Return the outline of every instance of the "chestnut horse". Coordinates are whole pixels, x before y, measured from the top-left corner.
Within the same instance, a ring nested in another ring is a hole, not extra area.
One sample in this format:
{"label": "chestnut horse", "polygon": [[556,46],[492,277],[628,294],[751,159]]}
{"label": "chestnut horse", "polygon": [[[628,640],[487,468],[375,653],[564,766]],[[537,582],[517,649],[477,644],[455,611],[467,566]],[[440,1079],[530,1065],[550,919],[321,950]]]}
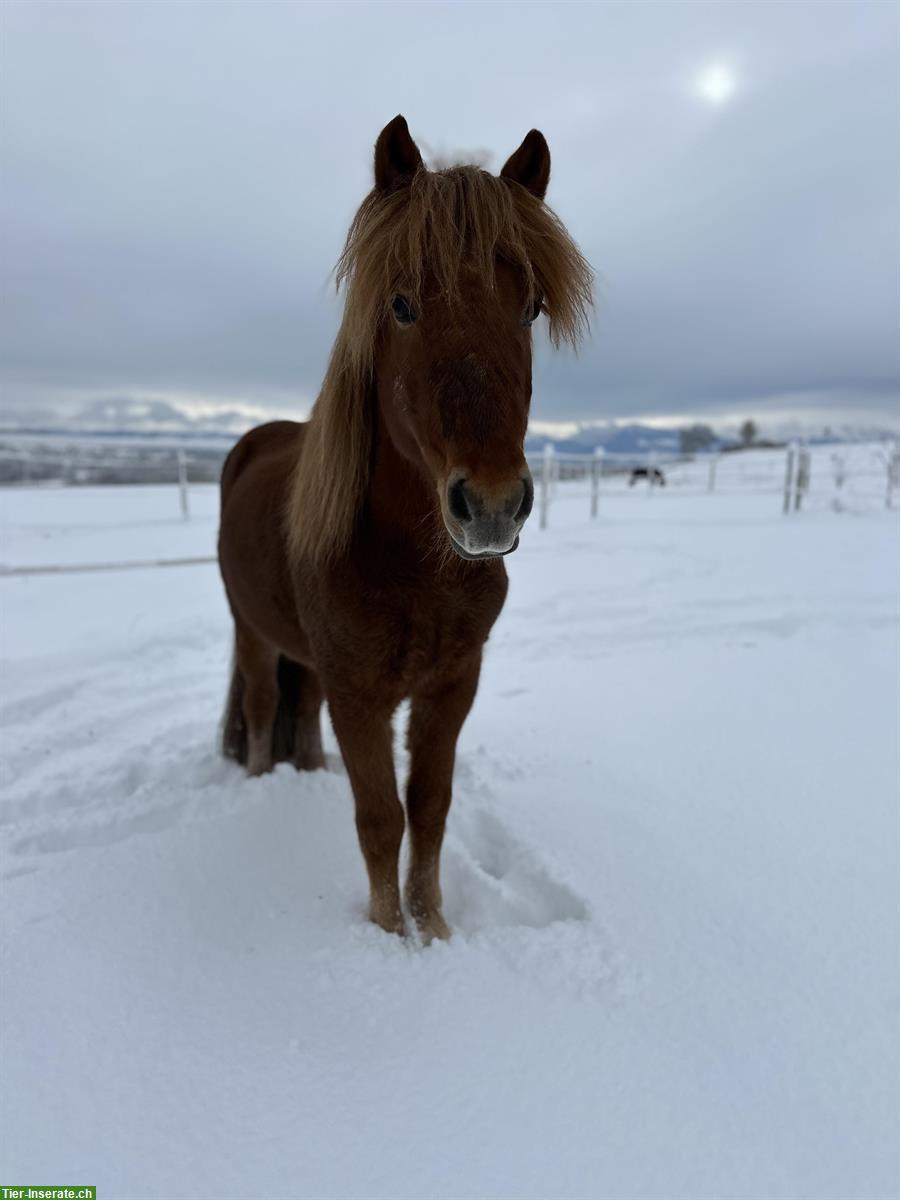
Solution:
{"label": "chestnut horse", "polygon": [[[324,766],[319,711],[326,700],[355,798],[356,824],[370,883],[370,919],[387,931],[405,931],[397,862],[407,819],[411,856],[404,900],[425,942],[450,935],[440,907],[439,856],[448,812],[457,736],[476,695],[483,647],[504,602],[508,582],[502,556],[515,550],[534,495],[523,450],[531,393],[531,325],[543,310],[552,341],[575,343],[586,324],[592,278],[587,263],[544,199],[551,161],[543,134],[533,129],[496,177],[473,165],[428,171],[401,115],[384,128],[375,145],[375,183],[352,223],[336,276],[346,290],[345,311],[320,394],[308,423],[276,422],[249,431],[232,450],[222,471],[219,563],[235,625],[235,656],[223,727],[223,750],[258,775],[282,760],[308,771]],[[398,795],[392,747],[392,715],[402,700],[410,699],[406,817]]]}

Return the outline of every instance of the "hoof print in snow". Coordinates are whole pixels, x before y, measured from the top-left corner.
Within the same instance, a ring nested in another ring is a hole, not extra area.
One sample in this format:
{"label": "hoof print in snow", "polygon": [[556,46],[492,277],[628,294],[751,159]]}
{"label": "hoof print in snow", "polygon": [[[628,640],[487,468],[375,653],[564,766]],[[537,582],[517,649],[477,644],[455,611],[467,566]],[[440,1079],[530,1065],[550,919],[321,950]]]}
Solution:
{"label": "hoof print in snow", "polygon": [[470,811],[462,806],[448,833],[442,875],[446,915],[451,926],[467,934],[496,926],[520,926],[541,929],[559,922],[585,921],[589,914],[583,900],[564,884],[553,878],[534,852],[519,842],[495,816],[482,810]]}

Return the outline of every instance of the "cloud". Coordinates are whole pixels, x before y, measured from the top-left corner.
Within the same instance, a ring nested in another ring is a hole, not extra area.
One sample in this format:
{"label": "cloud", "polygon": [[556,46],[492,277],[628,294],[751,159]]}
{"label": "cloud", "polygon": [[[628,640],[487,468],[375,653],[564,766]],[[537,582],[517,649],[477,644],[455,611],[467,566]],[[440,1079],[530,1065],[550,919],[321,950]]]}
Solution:
{"label": "cloud", "polygon": [[[576,359],[538,351],[534,414],[544,419],[783,410],[786,396],[800,409],[898,415],[900,380],[895,344],[897,259],[894,103],[898,52],[889,6],[695,6],[688,22],[676,5],[483,5],[460,12],[458,5],[92,4],[62,4],[6,4],[2,47],[3,137],[1,404],[79,404],[108,393],[305,410],[315,395],[340,314],[328,279],[354,208],[368,188],[372,142],[383,122],[403,110],[420,142],[444,158],[457,146],[491,146],[495,170],[532,124],[548,134],[555,164],[549,197],[600,273],[594,339]],[[727,61],[734,87],[726,102],[710,105],[698,94],[697,79]]]}

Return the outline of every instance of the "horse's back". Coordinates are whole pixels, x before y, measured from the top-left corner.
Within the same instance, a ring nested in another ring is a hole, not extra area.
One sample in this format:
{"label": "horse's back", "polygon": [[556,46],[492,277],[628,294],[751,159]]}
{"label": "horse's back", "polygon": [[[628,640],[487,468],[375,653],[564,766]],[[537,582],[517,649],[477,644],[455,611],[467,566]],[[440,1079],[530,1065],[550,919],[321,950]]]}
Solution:
{"label": "horse's back", "polygon": [[306,656],[306,639],[298,625],[286,552],[285,513],[291,481],[301,452],[306,424],[288,421],[277,421],[253,428],[240,438],[228,455],[222,470],[219,539],[219,564],[234,617],[287,654],[301,662]]}
{"label": "horse's back", "polygon": [[234,484],[247,467],[252,465],[258,468],[262,463],[266,469],[274,466],[278,475],[279,460],[284,459],[289,474],[301,448],[307,424],[285,420],[278,420],[255,427],[245,433],[232,448],[224,462],[220,480],[223,504],[229,495]]}

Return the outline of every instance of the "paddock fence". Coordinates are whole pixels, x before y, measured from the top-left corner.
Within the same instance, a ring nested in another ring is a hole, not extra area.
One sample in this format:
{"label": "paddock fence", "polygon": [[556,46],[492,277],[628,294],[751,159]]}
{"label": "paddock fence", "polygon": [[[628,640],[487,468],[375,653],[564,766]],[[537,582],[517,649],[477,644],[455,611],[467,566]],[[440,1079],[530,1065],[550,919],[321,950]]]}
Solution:
{"label": "paddock fence", "polygon": [[739,451],[667,459],[652,453],[641,455],[612,455],[599,448],[592,454],[561,453],[549,442],[540,453],[527,456],[535,487],[535,502],[541,528],[548,528],[553,503],[564,497],[570,502],[581,497],[591,518],[602,517],[604,497],[657,497],[657,501],[684,496],[771,495],[774,507],[788,517],[808,509],[850,512],[893,507],[900,493],[900,447],[894,442],[811,446],[795,441],[783,448]]}
{"label": "paddock fence", "polygon": [[[794,441],[786,447],[680,457],[645,454],[610,454],[599,448],[592,454],[560,452],[550,443],[527,459],[534,479],[537,522],[542,530],[550,527],[552,509],[557,502],[583,503],[591,519],[603,519],[605,501],[655,497],[656,504],[685,496],[771,495],[773,507],[789,517],[810,509],[850,512],[894,507],[900,492],[900,446],[891,442],[809,446]],[[77,438],[67,439],[0,435],[0,487],[71,487],[131,484],[173,484],[173,498],[184,521],[191,519],[191,486],[217,482],[232,441],[224,439],[186,443],[136,439]]]}

